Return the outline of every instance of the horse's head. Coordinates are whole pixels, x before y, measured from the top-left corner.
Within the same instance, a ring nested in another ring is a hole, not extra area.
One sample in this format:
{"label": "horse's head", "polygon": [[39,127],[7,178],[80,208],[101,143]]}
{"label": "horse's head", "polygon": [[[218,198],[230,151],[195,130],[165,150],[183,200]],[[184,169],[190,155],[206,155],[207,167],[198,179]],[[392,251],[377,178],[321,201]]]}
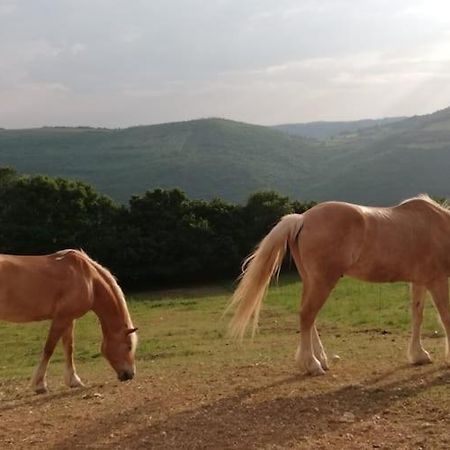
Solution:
{"label": "horse's head", "polygon": [[120,381],[131,380],[134,376],[136,371],[134,361],[135,353],[137,342],[136,328],[125,328],[121,330],[104,336],[101,349],[102,353],[116,372]]}

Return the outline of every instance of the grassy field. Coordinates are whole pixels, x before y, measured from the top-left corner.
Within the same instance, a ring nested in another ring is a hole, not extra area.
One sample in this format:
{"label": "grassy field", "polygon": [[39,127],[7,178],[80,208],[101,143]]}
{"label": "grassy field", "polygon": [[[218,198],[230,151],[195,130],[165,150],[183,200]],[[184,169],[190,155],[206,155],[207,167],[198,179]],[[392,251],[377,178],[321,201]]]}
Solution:
{"label": "grassy field", "polygon": [[62,383],[62,353],[59,348],[51,363],[48,379],[51,394],[36,396],[28,388],[28,382],[42,348],[48,324],[0,324],[2,348],[0,367],[0,448],[73,449],[81,448],[146,449],[331,449],[390,449],[449,448],[450,404],[450,374],[444,365],[442,332],[431,303],[427,302],[423,333],[425,346],[436,362],[430,366],[412,367],[406,364],[406,349],[409,336],[409,294],[407,284],[377,285],[360,283],[347,279],[341,281],[319,316],[319,330],[331,361],[330,373],[322,377],[307,377],[300,374],[293,358],[298,339],[298,307],[301,284],[288,275],[271,288],[261,316],[260,331],[256,338],[240,345],[226,338],[227,319],[221,316],[231,293],[232,285],[128,295],[129,306],[140,338],[137,356],[138,376],[130,382],[120,383],[99,353],[101,335],[96,316],[89,314],[78,321],[76,333],[76,360],[79,373],[87,388],[69,390]]}
{"label": "grassy field", "polygon": [[[139,327],[139,343],[137,363],[141,369],[149,366],[168,367],[172,364],[196,362],[219,352],[222,347],[235,344],[226,338],[227,318],[220,317],[232,292],[232,285],[133,294],[128,295],[129,308],[135,325]],[[397,332],[409,330],[410,323],[409,302],[409,288],[407,284],[367,284],[344,278],[338,285],[320,313],[318,321],[319,327],[346,329],[375,330]],[[271,334],[286,331],[286,327],[292,331],[288,348],[291,352],[298,329],[297,316],[300,301],[301,285],[294,276],[287,276],[272,286],[265,302],[260,324],[260,332],[254,342],[245,344],[240,349],[243,359],[257,357],[259,351],[263,351],[265,343],[271,341]],[[0,339],[3,345],[0,369],[0,380],[29,378],[42,350],[49,323],[36,323],[20,325],[4,323],[0,324]],[[88,373],[105,370],[106,363],[99,353],[101,334],[95,315],[91,312],[76,323],[76,361],[80,371]],[[427,301],[423,330],[425,335],[432,335],[436,330],[441,331],[432,303]],[[58,347],[50,366],[51,373],[62,372],[63,351]],[[256,355],[250,355],[253,349]],[[280,322],[279,331],[276,325]]]}

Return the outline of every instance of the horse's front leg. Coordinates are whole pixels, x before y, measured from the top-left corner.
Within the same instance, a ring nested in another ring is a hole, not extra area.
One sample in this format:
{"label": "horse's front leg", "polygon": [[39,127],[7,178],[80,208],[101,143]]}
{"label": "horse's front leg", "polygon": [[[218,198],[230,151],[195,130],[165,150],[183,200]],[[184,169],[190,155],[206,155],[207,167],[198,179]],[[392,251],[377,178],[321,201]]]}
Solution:
{"label": "horse's front leg", "polygon": [[57,343],[70,323],[66,320],[62,320],[55,318],[52,322],[50,328],[41,359],[32,378],[31,386],[34,391],[39,394],[48,392],[46,378],[46,374],[49,361],[53,353]]}
{"label": "horse's front leg", "polygon": [[411,286],[411,301],[412,323],[412,333],[408,351],[408,357],[410,362],[417,365],[426,364],[431,362],[431,358],[428,352],[423,347],[421,341],[421,326],[423,319],[423,313],[426,290],[425,286],[413,283]]}
{"label": "horse's front leg", "polygon": [[84,386],[76,372],[76,370],[73,358],[74,340],[74,321],[72,321],[69,326],[65,329],[62,335],[62,342],[64,351],[65,359],[65,367],[64,380],[66,385],[71,388],[82,387]]}

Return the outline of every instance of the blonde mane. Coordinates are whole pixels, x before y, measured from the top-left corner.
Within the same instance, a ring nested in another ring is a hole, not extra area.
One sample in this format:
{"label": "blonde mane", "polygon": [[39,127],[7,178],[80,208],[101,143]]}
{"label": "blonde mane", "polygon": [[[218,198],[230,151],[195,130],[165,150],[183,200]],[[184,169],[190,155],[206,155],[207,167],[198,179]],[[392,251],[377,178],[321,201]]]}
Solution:
{"label": "blonde mane", "polygon": [[[82,250],[72,249],[69,249],[56,252],[60,256],[56,259],[62,259],[69,254],[74,254],[78,256],[88,263],[106,284],[113,294],[117,301],[117,305],[124,317],[125,321],[124,325],[128,328],[133,328],[133,325],[126,302],[124,294],[115,277],[108,269],[87,255],[87,253]],[[132,345],[134,352],[137,345],[137,336],[134,332],[131,336]]]}
{"label": "blonde mane", "polygon": [[415,197],[409,198],[402,201],[399,205],[400,206],[414,201],[421,200],[429,203],[442,210],[449,211],[450,209],[450,204],[447,198],[441,204],[433,199],[427,194],[423,193],[424,194],[420,194]]}
{"label": "blonde mane", "polygon": [[[91,264],[92,264],[102,278],[112,291],[118,301],[118,305],[122,311],[123,314],[126,320],[126,328],[133,328],[133,325],[126,302],[124,294],[117,281],[114,275],[106,268],[99,263],[88,256],[84,251],[80,250],[79,253]],[[133,333],[129,336],[131,337],[132,349],[133,353],[135,352],[137,345],[138,338],[136,333]]]}

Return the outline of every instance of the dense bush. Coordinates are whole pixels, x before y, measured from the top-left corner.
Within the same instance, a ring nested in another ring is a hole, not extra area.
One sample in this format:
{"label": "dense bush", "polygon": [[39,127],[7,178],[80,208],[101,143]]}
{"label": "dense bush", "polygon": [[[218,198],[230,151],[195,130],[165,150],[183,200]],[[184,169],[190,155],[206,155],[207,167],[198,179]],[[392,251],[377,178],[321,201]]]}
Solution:
{"label": "dense bush", "polygon": [[208,201],[190,200],[179,189],[165,190],[159,189],[131,198],[127,206],[117,204],[108,198],[95,192],[90,186],[83,183],[42,176],[20,176],[12,169],[0,167],[0,253],[42,254],[65,248],[81,248],[110,268],[124,284],[131,286],[152,286],[218,279],[238,275],[242,260],[278,220],[282,215],[292,212],[302,212],[315,204],[292,201],[272,191],[260,192],[252,194],[245,205],[230,204],[219,199]]}

